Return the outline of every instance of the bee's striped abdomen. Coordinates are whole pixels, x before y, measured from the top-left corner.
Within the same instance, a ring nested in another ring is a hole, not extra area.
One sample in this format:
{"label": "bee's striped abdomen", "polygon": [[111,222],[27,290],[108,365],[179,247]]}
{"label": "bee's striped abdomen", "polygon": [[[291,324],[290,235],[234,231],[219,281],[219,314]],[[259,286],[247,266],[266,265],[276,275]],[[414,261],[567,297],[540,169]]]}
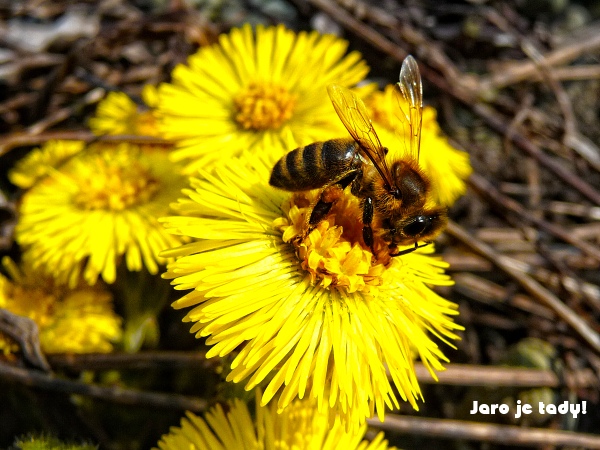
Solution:
{"label": "bee's striped abdomen", "polygon": [[299,191],[320,188],[332,184],[355,170],[359,161],[357,157],[357,145],[352,139],[336,139],[323,142],[318,142],[293,150],[280,159],[273,168],[270,180],[270,185],[289,191]]}

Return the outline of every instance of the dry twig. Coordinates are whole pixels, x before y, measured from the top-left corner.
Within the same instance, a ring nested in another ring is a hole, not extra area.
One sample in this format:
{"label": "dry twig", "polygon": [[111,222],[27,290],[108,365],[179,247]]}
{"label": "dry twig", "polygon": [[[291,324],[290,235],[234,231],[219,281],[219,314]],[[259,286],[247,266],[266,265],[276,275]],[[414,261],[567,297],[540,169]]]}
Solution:
{"label": "dry twig", "polygon": [[38,328],[36,323],[31,319],[14,314],[7,310],[0,308],[0,331],[17,342],[26,361],[32,366],[46,371],[50,371],[50,366],[46,360],[40,346]]}
{"label": "dry twig", "polygon": [[100,399],[119,404],[179,410],[184,411],[203,412],[207,407],[207,401],[201,398],[190,397],[177,394],[168,394],[152,392],[146,392],[118,387],[108,387],[62,379],[36,371],[15,367],[6,363],[0,363],[0,379],[16,382],[29,387],[63,393],[69,395],[76,394]]}
{"label": "dry twig", "polygon": [[535,225],[541,229],[569,243],[583,252],[593,257],[600,262],[600,248],[590,244],[576,237],[571,233],[528,212],[524,207],[514,200],[508,197],[503,195],[489,182],[483,177],[475,173],[469,178],[469,183],[472,187],[476,188],[478,192],[502,207],[515,213],[519,220]]}
{"label": "dry twig", "polygon": [[557,298],[554,294],[542,286],[521,270],[521,264],[509,257],[497,254],[491,247],[470,235],[461,227],[454,222],[450,221],[448,225],[447,232],[468,247],[480,254],[484,256],[513,278],[527,291],[534,297],[541,301],[553,310],[562,319],[566,322],[585,340],[592,346],[596,352],[600,352],[600,337],[596,331],[591,328],[589,324]]}
{"label": "dry twig", "polygon": [[[573,41],[544,55],[544,59],[547,65],[552,66],[557,66],[568,63],[576,59],[582,55],[596,52],[600,47],[600,33],[598,33],[597,24],[583,30],[575,36],[573,36]],[[511,62],[510,65],[505,65],[496,71],[491,75],[481,77],[479,88],[483,91],[497,90],[504,87],[526,80],[535,78],[539,75],[537,62],[533,61],[524,61],[520,62]]]}
{"label": "dry twig", "polygon": [[40,145],[50,140],[80,140],[89,144],[96,141],[107,142],[117,142],[126,141],[134,144],[165,145],[171,145],[169,141],[154,137],[148,137],[133,135],[112,135],[98,136],[86,130],[78,130],[74,131],[47,131],[34,134],[27,132],[17,132],[6,136],[0,144],[0,156],[15,148],[29,146]]}
{"label": "dry twig", "polygon": [[525,388],[538,387],[550,387],[554,388],[564,386],[571,388],[597,387],[599,382],[594,372],[590,369],[585,369],[575,372],[567,372],[559,376],[551,370],[545,370],[514,367],[501,367],[474,365],[448,364],[444,371],[435,373],[439,381],[434,380],[426,367],[419,362],[415,367],[417,377],[421,383],[428,384],[438,383],[445,385],[470,386],[511,387]]}
{"label": "dry twig", "polygon": [[424,418],[387,414],[383,423],[376,419],[368,420],[369,425],[375,428],[398,433],[420,435],[430,438],[463,439],[499,443],[503,445],[542,446],[567,446],[591,449],[600,449],[600,436],[548,429],[524,428],[513,426],[499,425],[453,420]]}
{"label": "dry twig", "polygon": [[78,371],[95,370],[144,370],[148,369],[177,370],[189,368],[202,369],[212,369],[220,363],[217,359],[207,360],[204,352],[198,351],[191,352],[175,351],[146,351],[133,354],[125,353],[62,354],[48,355],[49,364],[55,369],[65,369]]}

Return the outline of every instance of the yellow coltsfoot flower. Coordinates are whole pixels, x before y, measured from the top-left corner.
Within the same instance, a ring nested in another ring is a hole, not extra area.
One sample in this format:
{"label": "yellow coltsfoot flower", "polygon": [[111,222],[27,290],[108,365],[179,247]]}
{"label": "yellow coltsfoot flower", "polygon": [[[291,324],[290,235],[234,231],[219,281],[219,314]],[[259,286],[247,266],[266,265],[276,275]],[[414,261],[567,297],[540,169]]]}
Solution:
{"label": "yellow coltsfoot flower", "polygon": [[182,419],[180,428],[173,427],[169,434],[163,436],[157,445],[159,450],[178,450],[185,449],[208,450],[243,449],[258,449],[281,450],[287,449],[304,450],[393,450],[385,439],[383,432],[378,433],[371,442],[362,440],[366,432],[366,424],[352,432],[346,432],[338,420],[331,426],[327,417],[317,410],[314,400],[295,401],[282,413],[278,414],[274,405],[259,406],[260,395],[257,395],[255,415],[251,414],[246,404],[237,398],[229,402],[226,411],[220,404],[213,408],[201,418],[188,412],[186,417]]}
{"label": "yellow coltsfoot flower", "polygon": [[44,178],[50,174],[70,158],[84,149],[86,144],[82,141],[56,140],[46,142],[42,147],[30,151],[25,157],[18,161],[8,174],[10,181],[15,185],[21,188],[26,189],[30,188],[38,181]]}
{"label": "yellow coltsfoot flower", "polygon": [[157,256],[160,251],[181,243],[180,239],[166,232],[156,219],[169,212],[169,203],[176,199],[185,182],[178,166],[171,162],[167,152],[161,148],[121,143],[100,142],[90,145],[36,184],[23,195],[19,210],[20,217],[15,231],[16,239],[36,267],[51,273],[60,282],[68,282],[72,287],[78,283],[81,275],[92,286],[100,275],[108,284],[115,281],[117,265],[123,258],[128,270],[139,271],[144,266],[155,275],[165,260]]}
{"label": "yellow coltsfoot flower", "polygon": [[134,135],[155,137],[158,136],[158,130],[153,109],[156,105],[157,99],[156,87],[151,85],[145,85],[142,91],[142,99],[147,108],[144,108],[138,105],[126,94],[122,92],[109,92],[106,97],[98,104],[95,115],[90,119],[88,124],[93,133],[97,135]]}
{"label": "yellow coltsfoot flower", "polygon": [[[432,195],[435,202],[444,206],[451,206],[466,190],[466,180],[472,172],[468,154],[451,146],[441,129],[436,119],[437,111],[432,107],[426,105],[423,109],[419,165],[430,178],[432,186]],[[408,150],[407,138],[409,131],[401,117],[402,112],[397,102],[397,98],[394,94],[395,85],[388,85],[383,92],[373,92],[365,102],[371,112],[377,133],[383,145],[388,148],[390,152],[388,158],[392,159],[398,157]]]}
{"label": "yellow coltsfoot flower", "polygon": [[[122,335],[121,320],[113,311],[112,296],[107,290],[97,287],[79,286],[73,289],[56,286],[53,280],[46,275],[32,269],[31,265],[26,262],[20,270],[10,259],[4,258],[3,263],[11,278],[0,275],[0,307],[18,315],[32,319],[38,325],[40,345],[44,353],[83,353],[100,352],[104,353],[112,351],[113,343],[119,341]],[[18,350],[17,344],[10,338],[0,333],[0,352],[11,354]]]}
{"label": "yellow coltsfoot flower", "polygon": [[443,270],[448,265],[432,255],[433,245],[398,257],[390,257],[388,247],[377,232],[374,247],[376,256],[363,244],[358,199],[346,193],[311,234],[305,234],[305,219],[318,194],[313,192],[291,195],[268,186],[271,165],[258,161],[232,160],[191,180],[191,188],[184,191],[186,197],[173,206],[178,215],[161,219],[171,233],[192,238],[192,242],[163,252],[163,257],[174,258],[164,277],[172,280],[176,290],[193,290],[172,305],[177,309],[192,307],[183,320],[195,323],[190,330],[199,337],[208,337],[208,358],[236,352],[227,380],[237,382],[246,381],[246,390],[265,383],[262,406],[278,395],[277,408],[280,413],[297,398],[315,398],[319,412],[339,416],[347,430],[359,427],[376,412],[382,420],[385,407],[398,408],[399,397],[416,407],[421,396],[413,366],[414,355],[418,355],[431,371],[443,369],[440,361],[447,360],[432,337],[447,343],[457,337],[452,330],[461,329],[450,318],[457,313],[456,305],[438,296],[429,286],[453,284]]}
{"label": "yellow coltsfoot flower", "polygon": [[351,88],[363,79],[369,69],[356,51],[346,55],[348,43],[334,36],[302,32],[296,33],[281,26],[266,28],[258,25],[254,33],[250,25],[220,36],[218,44],[202,48],[188,59],[187,65],[177,65],[172,74],[172,82],[159,85],[156,115],[164,138],[177,141],[177,147],[173,154],[174,160],[187,162],[186,172],[192,174],[216,160],[248,152],[259,158],[265,149],[282,154],[291,148],[346,134],[331,104],[323,99],[327,98],[326,86],[333,83]]}

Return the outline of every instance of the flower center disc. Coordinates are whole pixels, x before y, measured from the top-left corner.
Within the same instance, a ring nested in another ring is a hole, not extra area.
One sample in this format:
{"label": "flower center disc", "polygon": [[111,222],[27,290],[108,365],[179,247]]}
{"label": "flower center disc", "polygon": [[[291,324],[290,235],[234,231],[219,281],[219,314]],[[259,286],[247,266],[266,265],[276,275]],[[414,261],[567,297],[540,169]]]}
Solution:
{"label": "flower center disc", "polygon": [[152,175],[149,170],[142,165],[137,157],[126,152],[120,152],[115,149],[111,152],[107,151],[97,155],[93,164],[88,161],[80,166],[75,172],[77,178],[76,183],[78,191],[73,200],[79,208],[87,210],[99,210],[122,211],[136,204],[144,203],[150,200],[159,188],[159,183]]}
{"label": "flower center disc", "polygon": [[287,121],[292,117],[296,103],[297,96],[288,92],[286,89],[280,86],[268,83],[253,82],[248,85],[246,89],[236,96],[234,100],[235,111],[234,116],[236,121],[243,130],[257,130],[278,129]]}
{"label": "flower center disc", "polygon": [[328,215],[314,228],[310,234],[306,235],[307,217],[311,212],[311,205],[315,204],[318,193],[313,191],[296,193],[282,207],[285,216],[275,221],[275,225],[283,232],[283,241],[291,243],[294,247],[303,269],[309,273],[313,283],[328,288],[343,288],[350,293],[358,291],[369,293],[383,282],[382,276],[391,262],[388,246],[376,234],[374,247],[377,258],[364,243],[362,236],[362,222],[356,218],[361,216],[359,201],[355,196],[344,195],[337,201]]}

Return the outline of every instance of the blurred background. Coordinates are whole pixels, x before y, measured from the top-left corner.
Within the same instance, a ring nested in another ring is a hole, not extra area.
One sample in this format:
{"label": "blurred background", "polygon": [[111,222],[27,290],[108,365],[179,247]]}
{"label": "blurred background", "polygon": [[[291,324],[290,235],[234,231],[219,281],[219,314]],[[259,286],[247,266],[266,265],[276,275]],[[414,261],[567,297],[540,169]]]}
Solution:
{"label": "blurred background", "polygon": [[[468,152],[473,169],[466,194],[450,209],[451,226],[437,241],[437,250],[448,264],[455,285],[436,289],[442,296],[460,305],[457,322],[465,328],[455,348],[442,348],[451,362],[437,384],[418,366],[425,402],[417,413],[403,405],[397,420],[384,427],[390,444],[407,449],[443,447],[456,449],[537,448],[600,448],[600,150],[600,2],[592,0],[405,1],[315,0],[225,0],[0,1],[0,254],[18,262],[22,254],[13,237],[22,190],[9,181],[8,170],[33,149],[53,139],[95,139],[86,127],[99,101],[112,91],[122,91],[141,104],[142,86],[169,81],[172,69],[201,47],[217,42],[218,35],[243,24],[282,24],[291,29],[333,33],[349,41],[349,49],[360,51],[370,67],[368,80],[382,86],[395,82],[403,58],[412,53],[421,67],[426,104],[437,108],[437,119],[453,146]],[[195,339],[170,303],[179,297],[164,279],[143,271],[117,274],[118,282],[106,287],[114,299],[115,313],[124,320],[125,343],[110,353],[47,355],[47,368],[35,364],[36,338],[11,315],[0,316],[0,332],[21,336],[21,353],[6,355],[0,362],[0,448],[9,448],[19,436],[42,432],[72,442],[88,442],[106,449],[150,449],[189,410],[198,413],[229,395],[244,395],[242,388],[221,384],[227,361],[204,360],[204,342]],[[480,403],[504,403],[514,408],[518,400],[535,405],[586,402],[587,412],[574,418],[570,415],[469,415],[474,400]],[[548,432],[541,438],[534,430],[540,428]]]}

